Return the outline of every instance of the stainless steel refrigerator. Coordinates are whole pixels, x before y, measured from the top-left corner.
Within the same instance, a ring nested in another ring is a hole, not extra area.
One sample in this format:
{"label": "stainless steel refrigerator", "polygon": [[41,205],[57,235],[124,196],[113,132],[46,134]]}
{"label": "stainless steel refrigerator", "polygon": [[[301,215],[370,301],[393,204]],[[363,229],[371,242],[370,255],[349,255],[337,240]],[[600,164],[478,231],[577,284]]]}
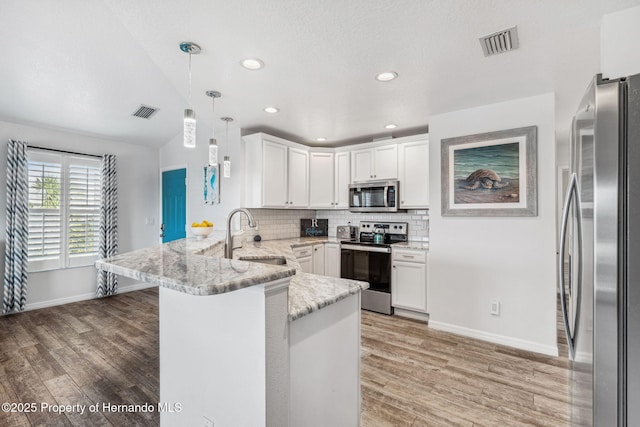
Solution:
{"label": "stainless steel refrigerator", "polygon": [[640,135],[640,74],[614,80],[603,79],[601,75],[596,76],[588,87],[573,121],[571,141],[569,181],[564,202],[560,233],[559,266],[560,297],[572,368],[571,389],[572,425],[601,427],[640,426]]}

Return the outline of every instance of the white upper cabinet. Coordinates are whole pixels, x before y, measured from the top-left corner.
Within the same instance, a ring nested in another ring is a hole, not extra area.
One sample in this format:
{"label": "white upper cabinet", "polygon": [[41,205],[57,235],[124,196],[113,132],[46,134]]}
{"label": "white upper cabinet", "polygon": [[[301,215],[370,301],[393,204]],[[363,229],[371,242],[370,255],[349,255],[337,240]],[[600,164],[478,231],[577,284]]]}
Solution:
{"label": "white upper cabinet", "polygon": [[288,179],[288,175],[287,171],[288,167],[288,147],[284,145],[266,140],[263,143],[263,147],[262,163],[263,167],[262,182],[262,207],[285,207],[288,203],[287,191]]}
{"label": "white upper cabinet", "polygon": [[349,209],[349,189],[348,187],[351,181],[350,172],[351,168],[350,159],[350,152],[339,152],[335,154],[334,200],[334,208],[341,209]]}
{"label": "white upper cabinet", "polygon": [[304,208],[308,207],[309,201],[309,153],[305,150],[289,147],[288,149],[289,153],[288,162],[289,160],[288,175],[288,207],[297,208]]}
{"label": "white upper cabinet", "polygon": [[358,182],[372,180],[373,176],[372,164],[373,152],[370,148],[363,150],[355,150],[351,152],[352,160],[352,182]]}
{"label": "white upper cabinet", "polygon": [[398,172],[400,184],[400,209],[417,209],[429,207],[429,147],[428,140],[417,141],[398,144]]}
{"label": "white upper cabinet", "polygon": [[335,186],[334,153],[322,152],[311,152],[309,163],[309,204],[310,208],[316,208],[320,209],[324,208],[329,209],[333,208],[335,201],[334,196]]}
{"label": "white upper cabinet", "polygon": [[374,179],[379,180],[398,179],[397,160],[397,144],[384,146],[373,148],[373,161],[374,167],[373,169]]}
{"label": "white upper cabinet", "polygon": [[394,139],[392,143],[385,140],[348,147],[332,148],[312,148],[262,133],[243,136],[245,157],[244,171],[245,181],[242,202],[243,206],[255,208],[349,209],[349,184],[375,181],[400,180],[400,209],[424,209],[429,207],[429,156],[428,135],[424,134]]}
{"label": "white upper cabinet", "polygon": [[352,151],[352,182],[359,182],[377,180],[398,179],[397,158],[397,144],[392,144],[365,149]]}
{"label": "white upper cabinet", "polygon": [[311,152],[309,163],[309,207],[317,209],[348,209],[348,186],[350,182],[350,152],[344,152],[332,153],[330,152]]}
{"label": "white upper cabinet", "polygon": [[309,155],[307,147],[263,134],[255,134],[243,137],[245,144],[245,182],[242,205],[252,208],[307,208],[309,195]]}

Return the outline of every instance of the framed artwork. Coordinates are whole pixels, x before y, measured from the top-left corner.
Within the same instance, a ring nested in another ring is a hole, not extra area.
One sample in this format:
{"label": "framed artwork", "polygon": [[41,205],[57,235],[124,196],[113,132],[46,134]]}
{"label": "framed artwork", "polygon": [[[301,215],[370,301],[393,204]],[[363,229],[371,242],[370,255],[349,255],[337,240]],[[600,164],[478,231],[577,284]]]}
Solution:
{"label": "framed artwork", "polygon": [[215,204],[220,203],[219,169],[219,165],[209,165],[204,167],[204,187],[203,191],[204,199],[205,204]]}
{"label": "framed artwork", "polygon": [[486,133],[443,139],[441,149],[442,201],[441,211],[443,216],[537,216],[537,126],[532,126]]}

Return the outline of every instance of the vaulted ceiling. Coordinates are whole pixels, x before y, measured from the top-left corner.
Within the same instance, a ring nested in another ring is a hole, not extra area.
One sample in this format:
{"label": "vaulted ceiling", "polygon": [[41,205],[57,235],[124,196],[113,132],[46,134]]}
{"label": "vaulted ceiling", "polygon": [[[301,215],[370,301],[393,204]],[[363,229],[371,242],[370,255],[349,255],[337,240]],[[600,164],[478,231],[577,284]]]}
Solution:
{"label": "vaulted ceiling", "polygon": [[[179,50],[180,41],[192,41],[202,46],[202,52],[192,58],[192,104],[201,126],[223,128],[220,116],[233,116],[235,128],[265,131],[304,143],[331,145],[369,140],[390,134],[401,135],[426,130],[430,115],[554,91],[558,132],[563,133],[589,79],[599,71],[601,15],[640,4],[640,0],[386,0],[272,0],[180,0],[61,0],[57,1],[3,0],[0,9],[0,119],[71,130],[130,142],[160,147],[181,132],[183,110],[188,104],[188,56]],[[508,53],[485,58],[478,37],[517,25],[521,48]],[[160,109],[150,121],[130,116],[143,103]],[[239,66],[241,59],[256,56],[266,63],[264,69],[252,72]],[[378,82],[373,77],[381,71],[396,71],[400,77],[390,82]],[[214,114],[205,91],[213,89],[222,92]],[[262,111],[265,106],[277,106],[281,112],[272,115]],[[399,126],[392,132],[383,127],[391,122]],[[315,143],[316,137],[327,137],[327,143]]]}

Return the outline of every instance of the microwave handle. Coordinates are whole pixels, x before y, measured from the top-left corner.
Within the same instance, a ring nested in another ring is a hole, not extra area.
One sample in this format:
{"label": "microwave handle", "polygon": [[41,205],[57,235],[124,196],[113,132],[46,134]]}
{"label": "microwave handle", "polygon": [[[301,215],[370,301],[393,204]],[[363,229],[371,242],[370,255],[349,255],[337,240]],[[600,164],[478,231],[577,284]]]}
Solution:
{"label": "microwave handle", "polygon": [[388,192],[389,188],[390,187],[386,186],[384,188],[384,193],[383,197],[384,205],[385,208],[388,207]]}

